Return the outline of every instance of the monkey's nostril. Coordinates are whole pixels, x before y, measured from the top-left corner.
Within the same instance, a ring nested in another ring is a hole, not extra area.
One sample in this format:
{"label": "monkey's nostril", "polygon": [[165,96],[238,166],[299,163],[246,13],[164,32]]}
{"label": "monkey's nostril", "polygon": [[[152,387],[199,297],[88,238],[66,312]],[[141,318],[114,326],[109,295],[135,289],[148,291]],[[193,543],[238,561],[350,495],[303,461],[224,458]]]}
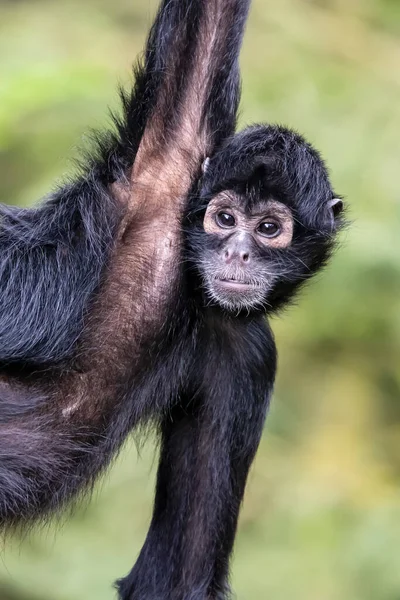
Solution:
{"label": "monkey's nostril", "polygon": [[243,263],[244,262],[248,262],[249,260],[249,255],[248,253],[244,253],[242,256]]}
{"label": "monkey's nostril", "polygon": [[226,260],[227,259],[228,259],[230,255],[229,252],[229,250],[226,250],[224,255]]}

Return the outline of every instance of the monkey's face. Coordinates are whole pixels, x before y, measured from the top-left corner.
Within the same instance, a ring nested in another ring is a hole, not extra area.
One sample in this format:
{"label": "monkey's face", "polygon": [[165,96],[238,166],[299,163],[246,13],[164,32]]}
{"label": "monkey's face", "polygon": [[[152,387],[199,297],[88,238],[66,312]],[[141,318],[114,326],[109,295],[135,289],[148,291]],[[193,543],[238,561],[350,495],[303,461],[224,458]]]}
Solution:
{"label": "monkey's face", "polygon": [[208,300],[232,311],[264,309],[269,312],[279,309],[292,298],[302,284],[308,281],[326,262],[335,246],[336,234],[344,224],[342,216],[343,202],[333,191],[325,165],[317,151],[299,135],[288,129],[276,126],[254,126],[236,134],[228,139],[218,152],[204,163],[202,182],[199,197],[194,196],[188,212],[189,218],[188,246],[192,264],[200,275]]}
{"label": "monkey's face", "polygon": [[203,289],[209,301],[233,312],[264,309],[269,312],[279,309],[292,298],[302,284],[308,281],[327,261],[335,245],[336,234],[343,225],[342,213],[343,201],[336,197],[329,180],[328,172],[319,154],[301,136],[283,127],[271,126],[255,126],[236,134],[212,157],[203,165],[203,176],[199,199],[193,198],[191,228],[188,240],[193,264],[200,275]]}
{"label": "monkey's face", "polygon": [[209,242],[202,257],[201,268],[206,291],[212,300],[229,310],[235,311],[245,309],[249,310],[263,305],[279,275],[279,267],[271,258],[271,250],[287,248],[291,243],[293,235],[293,218],[290,209],[282,203],[273,199],[261,200],[250,206],[236,193],[226,191],[219,194],[209,202],[204,218],[203,227]]}

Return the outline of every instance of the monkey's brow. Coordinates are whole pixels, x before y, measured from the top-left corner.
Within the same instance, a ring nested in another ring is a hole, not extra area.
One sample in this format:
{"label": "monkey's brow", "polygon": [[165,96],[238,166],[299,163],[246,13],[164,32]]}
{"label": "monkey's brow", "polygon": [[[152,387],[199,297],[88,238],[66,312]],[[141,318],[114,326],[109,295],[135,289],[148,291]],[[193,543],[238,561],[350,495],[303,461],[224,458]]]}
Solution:
{"label": "monkey's brow", "polygon": [[287,218],[289,212],[291,215],[291,211],[286,205],[276,198],[271,196],[266,199],[259,199],[253,202],[249,201],[248,195],[240,194],[234,191],[226,190],[217,195],[212,201],[214,205],[214,210],[217,209],[231,207],[245,215],[247,217],[258,218],[268,213],[274,214],[278,217],[283,217]]}
{"label": "monkey's brow", "polygon": [[258,201],[251,205],[246,208],[247,212],[253,216],[260,216],[268,212],[274,213],[278,216],[287,216],[291,211],[289,207],[281,201],[271,196],[269,199],[263,200]]}
{"label": "monkey's brow", "polygon": [[282,211],[277,210],[276,206],[271,206],[271,204],[267,202],[261,204],[257,204],[256,207],[252,206],[247,206],[245,212],[249,215],[253,217],[256,217],[265,215],[265,213],[270,212],[273,207],[273,213],[278,213]]}
{"label": "monkey's brow", "polygon": [[271,198],[271,199],[263,201],[258,202],[252,205],[246,205],[243,211],[243,206],[240,210],[250,217],[256,218],[264,216],[268,214],[272,216],[274,215],[278,217],[287,217],[290,209],[280,202],[276,200]]}

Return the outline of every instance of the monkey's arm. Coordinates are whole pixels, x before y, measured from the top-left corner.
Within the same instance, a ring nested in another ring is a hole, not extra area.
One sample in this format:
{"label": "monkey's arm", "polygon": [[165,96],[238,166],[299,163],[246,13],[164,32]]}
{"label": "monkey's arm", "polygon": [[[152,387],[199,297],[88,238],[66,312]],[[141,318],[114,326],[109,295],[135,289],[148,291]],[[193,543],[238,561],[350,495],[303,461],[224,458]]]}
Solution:
{"label": "monkey's arm", "polygon": [[[63,187],[38,209],[23,210],[10,207],[0,208],[0,363],[20,362],[49,366],[71,360],[87,319],[91,301],[98,295],[102,296],[101,280],[119,234],[134,223],[138,215],[150,227],[157,221],[164,229],[166,236],[178,252],[179,236],[176,225],[189,190],[200,173],[200,164],[225,137],[234,132],[239,95],[238,57],[249,0],[163,0],[148,39],[144,61],[135,68],[136,78],[132,92],[123,96],[123,114],[114,133],[103,136],[83,175],[74,184]],[[137,250],[160,255],[160,247],[147,235],[137,239]]]}
{"label": "monkey's arm", "polygon": [[[234,132],[240,93],[240,80],[238,60],[244,28],[251,0],[163,0],[149,37],[143,74],[140,78],[147,81],[141,92],[144,102],[148,102],[149,93],[151,98],[147,114],[147,125],[142,145],[143,153],[146,149],[154,154],[167,150],[167,159],[188,160],[192,168],[198,168],[198,160],[213,152],[217,144]],[[134,107],[138,104],[138,94],[134,100]],[[184,165],[178,164],[180,170]]]}
{"label": "monkey's arm", "polygon": [[260,355],[248,356],[249,360],[236,364],[229,361],[229,354],[216,352],[207,358],[210,366],[194,398],[182,398],[183,406],[176,406],[166,418],[162,427],[163,434],[153,517],[145,543],[137,562],[129,575],[119,582],[120,600],[151,600],[158,598],[182,600],[188,598],[199,600],[226,600],[229,596],[229,559],[232,551],[240,506],[243,498],[248,473],[259,443],[274,377],[275,350],[272,340],[262,348],[267,360],[264,365]]}
{"label": "monkey's arm", "polygon": [[[6,292],[0,314],[11,327],[7,334],[3,329],[4,351],[0,350],[0,524],[43,516],[87,487],[108,463],[132,427],[141,419],[164,409],[153,390],[165,387],[161,370],[155,374],[150,351],[164,324],[173,320],[176,310],[176,292],[179,288],[181,249],[181,216],[189,194],[201,172],[201,161],[234,126],[237,98],[237,59],[248,0],[170,0],[163,2],[149,39],[144,67],[137,70],[138,79],[132,96],[125,100],[125,112],[117,133],[101,143],[100,151],[74,185],[62,189],[41,209],[26,211],[7,209],[0,223],[0,246],[3,250],[0,286]],[[171,394],[165,394],[164,404],[170,403]],[[61,360],[62,369],[52,369]]]}

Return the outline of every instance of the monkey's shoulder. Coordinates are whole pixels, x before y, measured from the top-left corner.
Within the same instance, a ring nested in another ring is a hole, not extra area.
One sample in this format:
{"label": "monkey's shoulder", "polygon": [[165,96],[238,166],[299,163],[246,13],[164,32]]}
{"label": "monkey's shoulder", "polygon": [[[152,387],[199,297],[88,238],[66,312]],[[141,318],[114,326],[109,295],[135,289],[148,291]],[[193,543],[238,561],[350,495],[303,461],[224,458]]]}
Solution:
{"label": "monkey's shoulder", "polygon": [[249,318],[217,316],[211,315],[206,319],[203,325],[204,331],[200,333],[198,341],[196,345],[197,365],[204,363],[208,372],[210,367],[216,370],[229,370],[248,374],[249,378],[260,377],[273,380],[275,376],[277,357],[276,347],[272,331],[266,318],[261,314],[256,317]]}

